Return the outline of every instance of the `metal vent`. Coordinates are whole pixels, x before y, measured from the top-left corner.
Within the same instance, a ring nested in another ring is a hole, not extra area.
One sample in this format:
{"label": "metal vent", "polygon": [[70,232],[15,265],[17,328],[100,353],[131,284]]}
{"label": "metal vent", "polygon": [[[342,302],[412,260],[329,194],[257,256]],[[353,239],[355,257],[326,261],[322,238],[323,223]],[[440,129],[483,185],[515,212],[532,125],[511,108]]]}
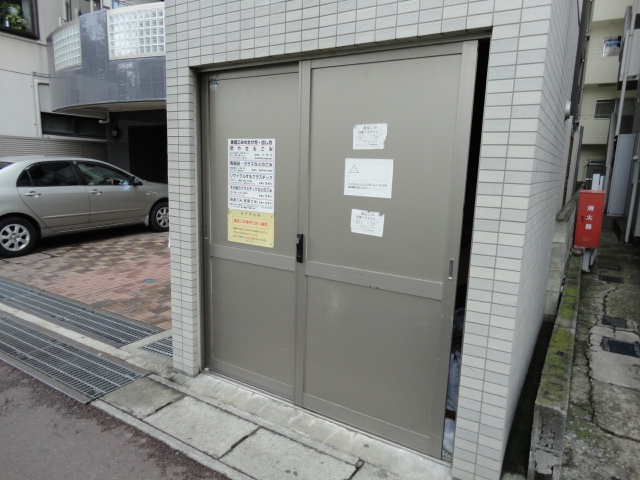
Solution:
{"label": "metal vent", "polygon": [[640,358],[640,347],[637,343],[618,340],[608,337],[603,337],[603,346],[604,350],[608,352]]}
{"label": "metal vent", "polygon": [[0,315],[0,357],[8,363],[38,378],[45,383],[83,403],[86,403],[142,377],[142,373],[110,360],[102,354],[100,356],[64,342],[54,336]]}
{"label": "metal vent", "polygon": [[172,337],[168,337],[163,339],[156,341],[142,347],[142,349],[146,350],[165,356],[172,357]]}
{"label": "metal vent", "polygon": [[602,324],[616,328],[621,328],[625,329],[629,327],[628,326],[627,320],[620,318],[616,317],[604,316],[602,318]]}
{"label": "metal vent", "polygon": [[622,278],[605,275],[599,275],[599,279],[606,282],[611,283],[624,283],[624,281]]}
{"label": "metal vent", "polygon": [[0,300],[23,311],[27,311],[58,324],[77,331],[90,335],[115,346],[120,346],[135,342],[163,331],[159,328],[139,323],[111,313],[91,308],[86,305],[24,285],[4,279],[0,279]]}

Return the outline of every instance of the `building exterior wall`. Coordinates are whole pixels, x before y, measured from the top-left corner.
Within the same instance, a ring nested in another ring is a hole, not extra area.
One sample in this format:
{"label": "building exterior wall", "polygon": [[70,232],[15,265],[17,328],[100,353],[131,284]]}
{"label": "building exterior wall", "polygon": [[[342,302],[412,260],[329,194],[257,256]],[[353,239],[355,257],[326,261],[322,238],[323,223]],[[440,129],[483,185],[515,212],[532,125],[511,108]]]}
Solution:
{"label": "building exterior wall", "polygon": [[0,69],[0,89],[3,93],[0,111],[0,157],[19,154],[67,154],[77,156],[89,156],[93,158],[106,159],[106,144],[104,140],[73,139],[60,137],[42,136],[40,116],[41,111],[49,111],[49,72],[46,40],[46,36],[58,26],[63,14],[63,2],[37,1],[38,38],[0,31],[0,49],[3,53]]}
{"label": "building exterior wall", "polygon": [[[584,181],[587,163],[592,160],[598,160],[605,161],[609,134],[610,120],[594,118],[596,100],[620,98],[620,93],[617,88],[619,63],[619,55],[609,56],[603,56],[603,40],[623,35],[625,9],[632,4],[631,0],[594,0],[588,51],[586,63],[583,97],[579,118],[579,122],[584,129],[578,174],[578,181]],[[626,97],[631,97],[636,94],[631,90]]]}
{"label": "building exterior wall", "polygon": [[48,69],[45,38],[47,33],[58,26],[58,4],[41,0],[37,2],[38,10],[38,24],[39,38],[34,38],[4,31],[0,31],[0,49],[3,53],[0,69],[0,89],[3,93],[2,98],[2,107],[0,111],[0,136],[35,137],[39,135],[38,130],[40,110],[36,100],[37,80],[47,83]]}
{"label": "building exterior wall", "polygon": [[561,0],[485,0],[469,1],[417,0],[395,1],[384,0],[198,1],[172,0],[165,2],[167,25],[167,99],[172,261],[172,299],[175,369],[193,375],[201,369],[200,255],[198,162],[197,79],[193,69],[273,57],[285,60],[292,55],[388,42],[396,45],[420,39],[442,39],[478,29],[492,30],[468,295],[453,475],[459,479],[499,478],[504,451],[518,398],[543,316],[556,210],[562,186],[566,130],[563,110],[570,94],[578,33],[578,3]]}
{"label": "building exterior wall", "polygon": [[629,0],[596,0],[593,11],[593,22],[597,22],[605,20],[618,20],[624,18],[626,8],[633,3]]}
{"label": "building exterior wall", "polygon": [[614,99],[619,98],[619,93],[615,86],[606,86],[588,85],[584,89],[582,108],[580,119],[580,124],[584,126],[583,145],[606,145],[608,139],[610,119],[595,118],[595,108],[597,100],[610,99]]}
{"label": "building exterior wall", "polygon": [[585,76],[585,85],[610,84],[614,85],[617,81],[618,65],[618,56],[603,56],[603,42],[605,39],[614,38],[622,35],[624,27],[624,9],[622,15],[614,20],[600,20],[598,21],[594,18],[592,22],[587,59],[587,68]]}

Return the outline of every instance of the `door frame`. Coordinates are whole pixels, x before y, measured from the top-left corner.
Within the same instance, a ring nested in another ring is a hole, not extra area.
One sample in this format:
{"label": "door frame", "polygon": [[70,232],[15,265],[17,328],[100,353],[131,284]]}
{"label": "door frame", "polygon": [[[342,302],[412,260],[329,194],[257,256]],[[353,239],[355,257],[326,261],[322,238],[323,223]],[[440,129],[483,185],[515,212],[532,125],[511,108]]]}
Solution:
{"label": "door frame", "polygon": [[[448,245],[446,258],[442,258],[442,271],[451,273],[442,277],[443,283],[442,295],[443,309],[452,321],[455,303],[464,202],[466,184],[477,68],[478,62],[478,39],[487,38],[486,33],[435,41],[380,47],[353,49],[332,55],[306,55],[293,60],[298,64],[299,86],[300,122],[299,148],[300,152],[300,198],[298,218],[299,231],[308,237],[310,124],[311,74],[314,68],[454,54],[462,55],[456,119],[455,143],[452,156],[455,166],[449,182],[451,186],[448,201],[459,215],[449,215],[447,222],[447,236],[452,240]],[[293,64],[292,59],[282,59],[227,65],[200,71],[200,117],[199,142],[201,158],[199,172],[205,180],[210,172],[210,152],[208,134],[210,127],[209,96],[209,82],[213,77],[212,72],[225,72],[225,78],[232,78],[231,70],[241,70],[258,67],[264,68],[265,76],[272,66],[278,69],[287,64]],[[302,406],[306,334],[306,277],[304,268],[297,268],[296,275],[295,377],[293,405]],[[202,275],[200,284],[201,298],[202,364],[205,368],[210,346],[206,335],[209,309],[207,305],[206,290],[210,282],[204,260],[208,257],[208,226],[210,194],[207,181],[200,180],[200,211],[202,242],[200,267]],[[442,394],[443,411],[425,413],[442,419],[444,424],[444,401],[446,397],[448,369],[443,367],[439,371],[438,388]],[[442,346],[441,357],[448,359],[451,345],[447,343]],[[258,387],[247,386],[261,391]]]}

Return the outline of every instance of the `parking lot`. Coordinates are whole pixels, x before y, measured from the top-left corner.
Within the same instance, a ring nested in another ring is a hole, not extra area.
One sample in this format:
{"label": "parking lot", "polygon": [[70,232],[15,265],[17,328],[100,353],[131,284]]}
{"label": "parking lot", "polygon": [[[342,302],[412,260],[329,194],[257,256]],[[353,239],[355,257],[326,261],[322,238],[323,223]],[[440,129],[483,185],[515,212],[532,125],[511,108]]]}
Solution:
{"label": "parking lot", "polygon": [[14,258],[0,258],[0,277],[19,282],[102,309],[125,316],[134,320],[164,329],[171,328],[170,266],[168,245],[168,233],[155,233],[142,226],[137,226],[41,239],[33,253],[26,256]]}

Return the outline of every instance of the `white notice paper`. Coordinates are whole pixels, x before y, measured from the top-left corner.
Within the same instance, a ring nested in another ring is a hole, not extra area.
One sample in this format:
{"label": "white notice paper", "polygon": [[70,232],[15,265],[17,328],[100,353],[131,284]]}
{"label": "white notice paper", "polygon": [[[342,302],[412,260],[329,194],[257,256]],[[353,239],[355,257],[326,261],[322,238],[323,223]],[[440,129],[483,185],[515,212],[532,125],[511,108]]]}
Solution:
{"label": "white notice paper", "polygon": [[345,161],[345,170],[344,195],[383,198],[391,198],[392,194],[393,168],[393,159],[363,159],[347,158]]}
{"label": "white notice paper", "polygon": [[385,215],[378,212],[370,212],[356,209],[352,209],[351,218],[351,232],[361,234],[381,237],[383,236],[384,222]]}
{"label": "white notice paper", "polygon": [[382,123],[380,124],[356,124],[353,129],[353,150],[384,149],[384,145],[387,135],[387,123]]}
{"label": "white notice paper", "polygon": [[228,139],[228,209],[270,213],[274,213],[275,144],[275,139]]}

